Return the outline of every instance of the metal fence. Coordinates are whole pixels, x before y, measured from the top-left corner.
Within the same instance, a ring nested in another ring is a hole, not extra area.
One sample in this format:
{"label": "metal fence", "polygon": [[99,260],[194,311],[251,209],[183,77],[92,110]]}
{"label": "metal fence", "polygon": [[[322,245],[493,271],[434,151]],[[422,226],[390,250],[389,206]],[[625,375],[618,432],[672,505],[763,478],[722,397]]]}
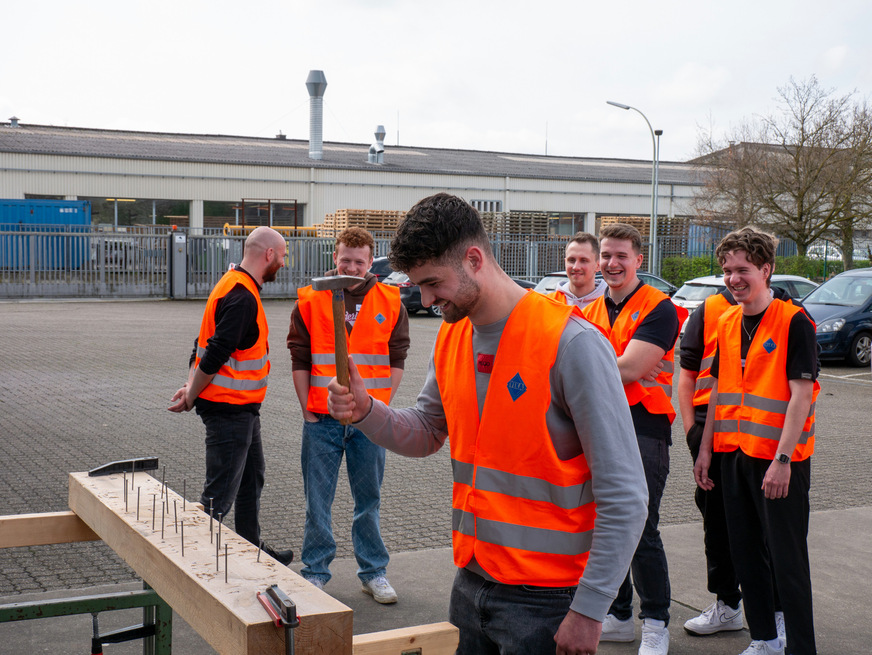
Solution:
{"label": "metal fence", "polygon": [[[202,229],[185,231],[185,250],[180,261],[174,259],[173,233],[160,226],[125,232],[111,232],[76,226],[0,226],[0,298],[14,299],[37,298],[119,298],[206,297],[231,263],[242,261],[244,236],[225,236],[221,230]],[[534,236],[491,234],[494,255],[510,276],[535,281],[550,272],[563,269],[563,253],[568,237],[551,235]],[[286,267],[280,270],[275,281],[264,286],[263,297],[296,297],[296,290],[333,267],[332,256],[335,240],[331,237],[293,237],[288,239]],[[184,292],[173,294],[173,266],[184,266]],[[389,234],[377,234],[375,256],[387,255],[390,247]]]}

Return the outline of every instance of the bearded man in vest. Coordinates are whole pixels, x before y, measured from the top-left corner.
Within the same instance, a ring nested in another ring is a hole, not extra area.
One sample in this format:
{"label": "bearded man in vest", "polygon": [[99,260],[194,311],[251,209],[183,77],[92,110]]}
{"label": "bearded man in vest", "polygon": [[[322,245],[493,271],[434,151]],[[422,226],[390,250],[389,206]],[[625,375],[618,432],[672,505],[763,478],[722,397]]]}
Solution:
{"label": "bearded man in vest", "polygon": [[349,418],[372,440],[404,456],[421,457],[436,453],[449,437],[453,476],[452,545],[457,572],[449,604],[449,620],[459,628],[459,654],[595,653],[604,616],[622,581],[643,525],[647,498],[627,404],[612,402],[622,391],[614,353],[598,329],[580,317],[577,308],[558,303],[516,285],[496,262],[478,211],[460,198],[442,193],[421,200],[408,212],[391,245],[391,264],[420,286],[423,304],[440,306],[443,319],[431,357],[427,378],[414,408],[394,409],[368,395],[352,356],[350,389],[330,380],[328,404],[334,418]]}
{"label": "bearded man in vest", "polygon": [[560,302],[576,306],[581,310],[603,294],[607,286],[604,280],[597,280],[595,275],[598,270],[599,244],[597,239],[594,235],[584,232],[578,232],[567,244],[565,250],[565,271],[568,279],[559,283],[556,289],[548,296]]}
{"label": "bearded man in vest", "polygon": [[[354,506],[351,536],[363,591],[384,605],[396,602],[398,596],[385,575],[389,556],[381,535],[379,518],[380,494],[385,464],[385,449],[372,443],[356,428],[340,424],[327,413],[327,382],[336,375],[331,290],[317,291],[308,286],[298,290],[298,301],[292,313],[287,343],[292,358],[293,380],[304,418],[301,455],[306,511],[301,575],[320,589],[332,578],[329,567],[337,551],[332,529],[331,509],[344,454]],[[345,323],[348,334],[348,350],[362,363],[369,393],[388,403],[401,382],[409,342],[408,318],[397,287],[381,284],[369,270],[372,264],[375,244],[370,232],[353,226],[338,234],[333,255],[335,267],[325,275],[349,275],[364,278],[363,282],[345,291]]]}
{"label": "bearded man in vest", "polygon": [[[709,474],[713,452],[721,454],[720,478],[732,557],[741,586],[752,643],[742,655],[816,654],[807,538],[809,515],[810,459],[814,449],[815,402],[819,391],[815,325],[799,306],[772,297],[768,288],[774,268],[777,239],[748,226],[724,237],[716,250],[727,287],[740,305],[725,310],[717,325],[717,349],[710,369],[713,381],[701,446],[694,468],[695,480],[701,489],[711,490],[715,483]],[[775,616],[775,586],[782,603],[787,645],[778,635]]]}
{"label": "bearded man in vest", "polygon": [[206,478],[200,502],[221,521],[234,506],[236,532],[285,565],[293,560],[293,551],[275,549],[260,541],[259,509],[265,471],[260,422],[260,408],[266,394],[269,369],[268,327],[260,296],[262,284],[275,280],[277,272],[283,267],[287,250],[284,238],[272,228],[261,226],[252,231],[245,240],[242,262],[226,272],[210,293],[189,365],[189,380],[173,396],[169,411],[182,412],[195,408],[206,428]]}
{"label": "bearded man in vest", "polygon": [[640,281],[637,274],[642,262],[640,232],[630,225],[617,223],[605,226],[600,231],[600,269],[608,287],[604,295],[585,308],[583,315],[604,330],[615,350],[623,388],[632,415],[638,450],[642,459],[648,491],[648,518],[630,568],[603,626],[603,641],[633,642],[635,638],[632,602],[634,585],[639,598],[642,627],[639,655],[667,655],[669,644],[668,624],[671,592],[666,557],[658,527],[660,502],[669,470],[669,447],[671,443],[671,424],[676,415],[671,403],[675,340],[687,311],[676,307],[664,293]]}

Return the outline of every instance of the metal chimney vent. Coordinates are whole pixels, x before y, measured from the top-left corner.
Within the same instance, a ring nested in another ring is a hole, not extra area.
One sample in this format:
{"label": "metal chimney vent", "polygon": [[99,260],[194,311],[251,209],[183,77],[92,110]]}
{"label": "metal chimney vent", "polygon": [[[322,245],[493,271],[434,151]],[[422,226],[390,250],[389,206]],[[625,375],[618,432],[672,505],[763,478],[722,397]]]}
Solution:
{"label": "metal chimney vent", "polygon": [[307,78],[306,86],[310,96],[310,131],[309,158],[319,160],[323,159],[323,97],[327,84],[326,78],[322,70],[311,70]]}
{"label": "metal chimney vent", "polygon": [[386,135],[385,129],[383,125],[378,125],[374,134],[376,138],[376,142],[372,144],[369,150],[368,163],[383,164],[384,162],[384,139]]}
{"label": "metal chimney vent", "polygon": [[10,123],[10,127],[15,128],[16,128],[20,127],[19,122],[19,118],[15,116],[9,118]]}

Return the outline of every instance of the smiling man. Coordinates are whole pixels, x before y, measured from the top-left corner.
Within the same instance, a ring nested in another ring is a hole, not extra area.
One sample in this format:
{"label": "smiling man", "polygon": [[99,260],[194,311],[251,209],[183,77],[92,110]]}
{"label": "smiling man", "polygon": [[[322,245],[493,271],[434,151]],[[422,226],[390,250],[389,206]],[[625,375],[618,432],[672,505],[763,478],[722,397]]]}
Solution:
{"label": "smiling man", "polygon": [[[742,655],[816,654],[807,538],[809,515],[810,462],[815,440],[815,404],[819,390],[815,325],[798,305],[771,297],[769,286],[775,262],[776,238],[747,226],[726,236],[715,250],[727,287],[739,304],[724,311],[717,325],[717,350],[709,373],[714,379],[702,441],[693,472],[700,489],[711,490],[715,486],[709,471],[713,451],[721,454],[720,478],[732,559],[741,585],[752,642]],[[779,638],[776,625],[773,580],[782,604],[787,646]]]}
{"label": "smiling man", "polygon": [[[380,491],[384,473],[385,450],[369,441],[358,429],[342,425],[328,414],[326,384],[335,374],[335,351],[331,291],[314,291],[309,285],[298,290],[299,299],[293,310],[287,344],[291,354],[293,382],[304,417],[301,458],[306,504],[306,518],[302,554],[304,578],[322,589],[331,577],[329,567],[336,553],[336,545],[332,530],[331,511],[341,465],[344,454],[354,505],[352,540],[363,592],[383,604],[395,603],[398,596],[385,575],[389,556],[380,532]],[[409,342],[408,317],[397,288],[381,284],[370,271],[375,243],[370,233],[361,228],[351,227],[338,234],[333,255],[335,268],[326,275],[346,275],[364,278],[361,283],[345,292],[345,324],[348,335],[348,350],[363,363],[369,393],[388,403],[401,381]]]}
{"label": "smiling man", "polygon": [[560,283],[555,290],[548,296],[565,303],[577,306],[581,310],[602,295],[607,287],[605,280],[597,281],[595,275],[599,268],[599,242],[594,235],[584,232],[578,232],[568,243],[565,250],[565,268],[567,280]]}
{"label": "smiling man", "polygon": [[642,263],[641,235],[634,227],[624,224],[611,224],[602,228],[600,234],[600,268],[608,289],[603,296],[585,308],[583,315],[604,330],[615,350],[624,391],[633,419],[637,445],[642,458],[648,491],[648,518],[630,568],[603,626],[603,641],[635,641],[632,604],[633,584],[640,599],[640,617],[643,622],[639,655],[667,655],[669,644],[670,585],[666,557],[658,528],[660,502],[669,469],[669,447],[671,443],[671,424],[676,415],[671,403],[675,343],[681,322],[686,318],[686,311],[675,306],[665,294],[639,280],[637,272]]}
{"label": "smiling man", "polygon": [[432,353],[426,380],[415,407],[397,410],[370,396],[352,361],[350,390],[331,380],[329,402],[334,418],[350,418],[370,439],[404,456],[423,457],[437,452],[449,437],[453,475],[452,543],[457,573],[450,599],[449,620],[460,629],[460,655],[495,655],[499,653],[596,653],[603,618],[622,581],[644,522],[646,498],[642,467],[627,406],[612,400],[623,393],[613,350],[600,332],[573,308],[520,288],[497,264],[478,212],[462,199],[443,193],[422,200],[406,214],[391,245],[391,264],[420,286],[423,303],[441,306],[444,319]]}

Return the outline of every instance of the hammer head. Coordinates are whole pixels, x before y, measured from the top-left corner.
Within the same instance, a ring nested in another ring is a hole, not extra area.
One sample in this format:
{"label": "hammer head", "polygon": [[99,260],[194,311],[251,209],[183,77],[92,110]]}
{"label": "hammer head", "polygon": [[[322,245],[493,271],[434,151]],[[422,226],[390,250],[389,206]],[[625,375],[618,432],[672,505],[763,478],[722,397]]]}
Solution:
{"label": "hammer head", "polygon": [[354,287],[366,279],[361,277],[342,275],[335,276],[329,276],[313,278],[312,285],[313,290],[342,290]]}

